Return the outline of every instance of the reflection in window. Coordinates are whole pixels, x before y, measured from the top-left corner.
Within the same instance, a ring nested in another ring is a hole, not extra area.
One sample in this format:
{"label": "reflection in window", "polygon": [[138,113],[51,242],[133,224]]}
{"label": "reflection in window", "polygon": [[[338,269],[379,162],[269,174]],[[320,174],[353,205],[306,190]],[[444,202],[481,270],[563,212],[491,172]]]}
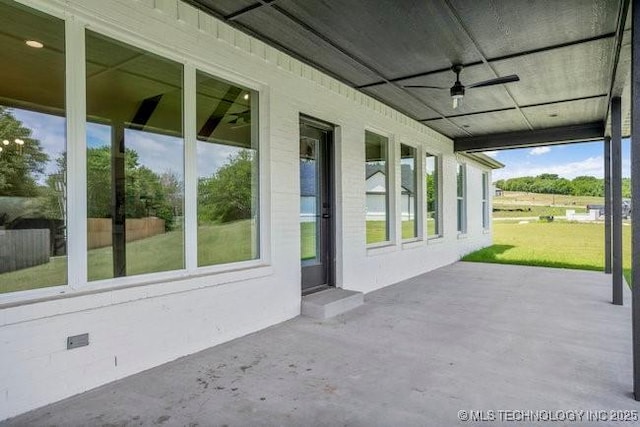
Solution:
{"label": "reflection in window", "polygon": [[489,172],[483,172],[482,177],[482,225],[485,230],[490,229],[490,222],[489,199]]}
{"label": "reflection in window", "polygon": [[66,234],[67,216],[66,190],[65,57],[64,22],[15,3],[0,0],[0,65],[0,160],[0,293],[67,284]]}
{"label": "reflection in window", "polygon": [[400,160],[401,166],[401,207],[402,229],[402,239],[409,239],[417,237],[417,231],[416,212],[417,204],[416,191],[417,185],[416,164],[417,150],[413,147],[401,144],[400,149],[401,156]]}
{"label": "reflection in window", "polygon": [[366,187],[366,240],[367,244],[389,241],[389,228],[388,209],[389,205],[388,184],[388,140],[387,138],[368,131],[365,131],[365,145],[366,167],[365,173]]}
{"label": "reflection in window", "polygon": [[182,121],[182,65],[88,31],[86,37],[87,107],[87,208],[88,272],[89,280],[103,279],[184,268],[183,206],[184,192]]}
{"label": "reflection in window", "polygon": [[257,92],[230,84],[198,71],[196,77],[197,106],[198,208],[198,266],[206,266],[255,259],[259,257],[258,198],[259,181],[258,160]]}
{"label": "reflection in window", "polygon": [[466,164],[457,163],[457,171],[456,175],[457,189],[457,231],[461,234],[466,233],[467,229],[466,206]]}
{"label": "reflection in window", "polygon": [[439,157],[426,153],[426,167],[425,171],[426,179],[426,225],[427,237],[440,237],[440,178]]}
{"label": "reflection in window", "polygon": [[301,135],[300,142],[300,206],[301,260],[304,262],[317,261],[320,252],[319,247],[320,240],[318,234],[320,227],[318,227],[318,219],[320,215],[318,199],[321,194],[319,186],[320,163],[318,146],[320,142],[316,139]]}

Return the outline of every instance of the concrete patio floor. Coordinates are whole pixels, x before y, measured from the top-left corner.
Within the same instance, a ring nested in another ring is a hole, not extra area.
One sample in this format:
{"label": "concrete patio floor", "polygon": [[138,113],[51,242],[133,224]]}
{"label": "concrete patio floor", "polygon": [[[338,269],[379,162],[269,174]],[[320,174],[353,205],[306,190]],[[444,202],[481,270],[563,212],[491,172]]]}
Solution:
{"label": "concrete patio floor", "polygon": [[[459,410],[640,410],[640,404],[632,399],[631,318],[628,289],[625,307],[611,305],[610,276],[595,272],[460,262],[366,295],[364,305],[344,315],[322,322],[301,317],[130,377],[1,423],[2,426],[154,425],[177,426],[251,426],[255,425],[314,426],[507,425],[500,422],[459,422]],[[556,425],[598,425],[585,419],[579,423],[552,423]],[[630,425],[634,423],[606,423],[601,424]]]}

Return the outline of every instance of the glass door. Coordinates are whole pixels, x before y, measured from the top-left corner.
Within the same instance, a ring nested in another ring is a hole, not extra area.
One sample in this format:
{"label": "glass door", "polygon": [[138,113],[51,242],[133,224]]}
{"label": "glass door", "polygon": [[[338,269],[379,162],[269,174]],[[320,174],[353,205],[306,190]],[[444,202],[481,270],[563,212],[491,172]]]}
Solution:
{"label": "glass door", "polygon": [[333,268],[333,209],[331,197],[332,179],[331,159],[332,129],[324,125],[316,123],[306,119],[301,119],[300,130],[300,218],[302,289],[304,293],[333,284],[332,272]]}

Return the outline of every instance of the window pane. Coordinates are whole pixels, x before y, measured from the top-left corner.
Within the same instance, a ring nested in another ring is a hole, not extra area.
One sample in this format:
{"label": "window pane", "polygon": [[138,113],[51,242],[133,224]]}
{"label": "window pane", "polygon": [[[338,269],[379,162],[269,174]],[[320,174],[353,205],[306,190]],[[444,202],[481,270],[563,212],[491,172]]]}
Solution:
{"label": "window pane", "polygon": [[366,182],[366,240],[367,244],[388,241],[389,239],[388,208],[389,204],[388,199],[388,164],[387,151],[388,139],[382,136],[366,131],[365,136],[366,172],[365,178]]}
{"label": "window pane", "polygon": [[259,255],[258,202],[259,177],[258,162],[258,127],[257,118],[258,93],[220,80],[201,72],[197,72],[197,87],[198,223],[198,265],[203,266],[257,259]]}
{"label": "window pane", "polygon": [[183,225],[184,175],[182,117],[182,65],[87,30],[86,37],[87,105],[87,136],[88,272],[89,280],[94,280],[179,269],[184,268],[184,242]]}
{"label": "window pane", "polygon": [[483,172],[482,177],[482,224],[484,229],[488,229],[490,224],[489,223],[490,219],[489,204],[488,196],[489,194],[489,175],[487,172]]}
{"label": "window pane", "polygon": [[461,233],[466,233],[467,222],[466,215],[466,166],[463,164],[457,164],[457,231]]}
{"label": "window pane", "polygon": [[65,55],[64,22],[15,3],[0,0],[0,84],[0,293],[67,284],[66,233],[67,215],[66,194],[66,131],[65,108]]}
{"label": "window pane", "polygon": [[402,239],[409,239],[417,237],[416,209],[417,205],[416,190],[417,186],[416,165],[416,148],[402,144],[400,145],[401,157],[401,207],[402,229]]}
{"label": "window pane", "polygon": [[440,235],[439,191],[439,165],[438,158],[430,154],[426,154],[426,206],[427,210],[426,219],[427,223],[426,228],[428,237],[434,237]]}

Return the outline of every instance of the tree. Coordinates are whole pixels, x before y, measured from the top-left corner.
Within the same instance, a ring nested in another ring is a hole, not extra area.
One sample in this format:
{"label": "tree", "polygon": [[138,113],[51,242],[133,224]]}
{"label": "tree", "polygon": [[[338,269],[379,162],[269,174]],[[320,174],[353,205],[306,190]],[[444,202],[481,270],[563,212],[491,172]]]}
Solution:
{"label": "tree", "polygon": [[198,188],[198,215],[199,221],[206,222],[220,221],[225,222],[251,218],[253,201],[252,193],[253,167],[254,155],[248,150],[240,150],[237,154],[229,156],[228,163],[221,167],[211,177],[199,179]]}
{"label": "tree", "polygon": [[[0,146],[2,150],[0,154],[0,196],[33,197],[38,195],[38,175],[43,174],[45,166],[49,158],[43,150],[39,141],[31,137],[31,130],[23,126],[21,121],[17,120],[6,108],[0,106]],[[19,145],[13,142],[17,139],[24,141],[24,145]],[[9,141],[8,145],[2,144],[5,140]]]}

